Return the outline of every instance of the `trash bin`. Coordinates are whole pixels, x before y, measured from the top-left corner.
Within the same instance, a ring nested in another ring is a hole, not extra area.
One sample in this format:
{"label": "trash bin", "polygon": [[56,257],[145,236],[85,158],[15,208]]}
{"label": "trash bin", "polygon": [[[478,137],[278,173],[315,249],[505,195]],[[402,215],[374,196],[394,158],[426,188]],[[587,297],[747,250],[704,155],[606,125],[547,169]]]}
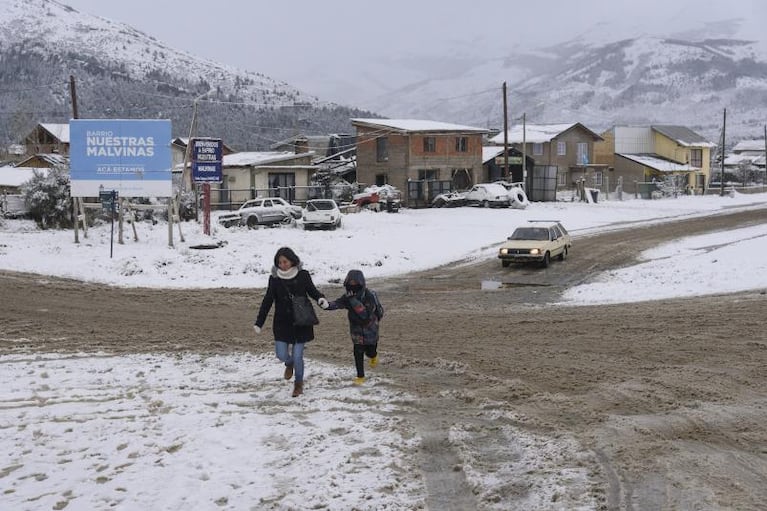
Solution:
{"label": "trash bin", "polygon": [[590,190],[592,201],[595,203],[599,202],[598,201],[599,190],[595,190],[594,189]]}

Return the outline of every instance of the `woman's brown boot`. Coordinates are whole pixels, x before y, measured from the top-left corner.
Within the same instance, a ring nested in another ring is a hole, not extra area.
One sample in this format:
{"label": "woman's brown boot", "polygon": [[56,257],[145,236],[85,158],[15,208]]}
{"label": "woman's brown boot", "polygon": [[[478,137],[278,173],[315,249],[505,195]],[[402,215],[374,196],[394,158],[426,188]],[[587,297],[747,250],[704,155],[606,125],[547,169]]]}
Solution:
{"label": "woman's brown boot", "polygon": [[292,393],[292,397],[297,397],[302,394],[303,394],[303,382],[295,382],[294,384],[294,388]]}
{"label": "woman's brown boot", "polygon": [[291,379],[293,375],[294,369],[292,365],[288,366],[286,366],[284,372],[284,378],[285,380],[289,380]]}

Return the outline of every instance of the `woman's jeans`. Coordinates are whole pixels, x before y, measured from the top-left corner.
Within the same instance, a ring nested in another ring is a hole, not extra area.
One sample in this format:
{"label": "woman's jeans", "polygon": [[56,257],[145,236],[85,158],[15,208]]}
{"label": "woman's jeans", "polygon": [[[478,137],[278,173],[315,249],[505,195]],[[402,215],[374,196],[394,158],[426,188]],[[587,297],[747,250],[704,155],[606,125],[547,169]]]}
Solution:
{"label": "woman's jeans", "polygon": [[[304,363],[303,359],[304,343],[295,343],[291,344],[283,341],[275,341],[275,352],[277,357],[280,361],[284,362],[286,366],[294,366],[295,383],[303,382],[304,370]],[[290,347],[292,347],[292,355],[290,352]]]}

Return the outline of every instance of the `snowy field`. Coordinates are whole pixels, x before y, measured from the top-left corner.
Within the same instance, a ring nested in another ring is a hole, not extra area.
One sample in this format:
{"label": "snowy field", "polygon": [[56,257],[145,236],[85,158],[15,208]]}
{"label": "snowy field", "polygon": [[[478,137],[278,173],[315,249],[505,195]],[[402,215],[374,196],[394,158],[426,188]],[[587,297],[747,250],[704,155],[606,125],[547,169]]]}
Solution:
{"label": "snowy field", "polygon": [[[424,509],[426,490],[414,457],[420,439],[402,419],[414,397],[390,391],[383,367],[363,388],[351,387],[347,370],[312,361],[306,366],[313,392],[293,400],[273,355],[245,353],[207,357],[155,355],[116,356],[103,353],[0,356],[0,431],[2,509],[240,510],[245,509]],[[526,211],[473,209],[403,210],[397,214],[366,212],[345,216],[343,228],[334,232],[305,232],[299,228],[225,229],[216,227],[209,238],[196,223],[183,224],[184,243],[174,231],[174,248],[169,248],[167,224],[137,224],[138,242],[126,228],[124,245],[115,244],[111,260],[109,224],[93,228],[75,245],[72,231],[38,231],[27,221],[5,220],[0,223],[0,268],[116,285],[186,288],[265,287],[275,250],[284,244],[295,249],[320,287],[343,277],[348,269],[360,268],[370,277],[391,276],[467,258],[494,258],[498,246],[516,226],[530,219],[560,219],[575,237],[573,251],[578,249],[578,237],[603,230],[709,214],[719,211],[767,206],[767,194],[697,197],[650,201],[532,204]],[[767,225],[688,238],[645,252],[641,264],[603,274],[597,282],[576,287],[565,293],[565,303],[607,303],[767,288]],[[586,476],[575,467],[559,467],[557,454],[578,447],[543,439],[528,439],[527,459],[497,467],[495,475],[477,471],[472,463],[472,432],[456,425],[450,440],[463,455],[464,471],[479,493],[492,492],[492,487],[535,465],[548,475],[530,492],[530,509],[593,509],[590,497],[575,491],[552,507],[551,495],[560,487],[585,485]],[[219,243],[221,249],[193,250],[192,245]],[[2,338],[8,344],[23,342],[21,338]]]}

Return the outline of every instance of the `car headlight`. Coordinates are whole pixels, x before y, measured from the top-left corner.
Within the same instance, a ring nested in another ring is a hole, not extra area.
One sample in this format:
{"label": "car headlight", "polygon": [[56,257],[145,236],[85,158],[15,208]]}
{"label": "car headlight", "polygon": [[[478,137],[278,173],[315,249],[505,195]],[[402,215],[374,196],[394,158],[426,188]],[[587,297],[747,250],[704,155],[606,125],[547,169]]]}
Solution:
{"label": "car headlight", "polygon": [[540,249],[536,248],[534,248],[530,250],[530,254],[533,255],[539,255],[540,253]]}
{"label": "car headlight", "polygon": [[500,249],[500,254],[502,255],[506,255],[508,254],[508,250],[509,249],[504,248]]}

